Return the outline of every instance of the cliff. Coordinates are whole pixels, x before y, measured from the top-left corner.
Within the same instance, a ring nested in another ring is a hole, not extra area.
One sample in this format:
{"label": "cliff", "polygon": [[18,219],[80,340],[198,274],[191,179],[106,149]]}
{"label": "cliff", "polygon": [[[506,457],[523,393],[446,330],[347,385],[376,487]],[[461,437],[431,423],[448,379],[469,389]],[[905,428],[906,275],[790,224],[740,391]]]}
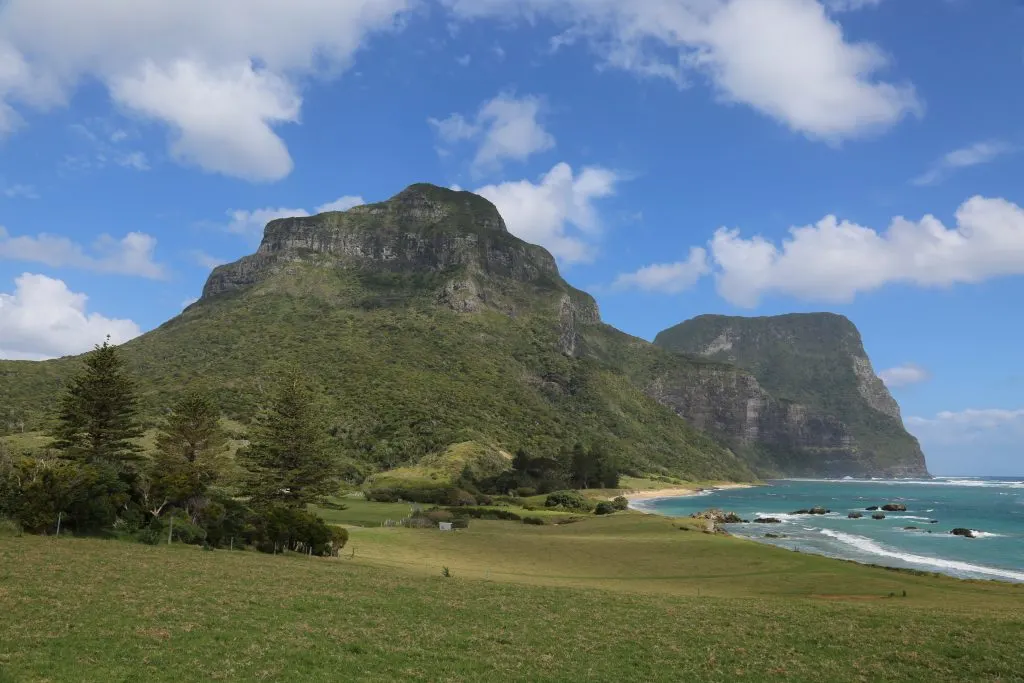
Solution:
{"label": "cliff", "polygon": [[791,475],[827,474],[831,476],[858,475],[927,476],[925,461],[917,440],[904,429],[898,405],[875,373],[855,325],[843,316],[823,313],[750,318],[703,315],[662,332],[654,340],[659,347],[732,365],[750,372],[757,383],[737,382],[722,371],[703,373],[702,381],[709,391],[733,396],[733,402],[746,402],[745,414],[717,412],[694,397],[686,383],[655,389],[662,401],[674,406],[683,414],[693,413],[693,423],[705,426],[737,443],[753,447],[757,466]]}
{"label": "cliff", "polygon": [[[187,387],[210,390],[228,415],[244,423],[252,417],[266,385],[284,365],[301,365],[319,382],[330,416],[333,447],[346,459],[352,480],[415,463],[458,444],[480,442],[508,452],[522,447],[537,455],[554,455],[580,441],[616,454],[624,471],[637,474],[668,474],[692,480],[754,478],[753,471],[815,475],[895,472],[894,466],[868,447],[874,435],[825,406],[776,391],[754,371],[666,350],[602,324],[595,299],[565,282],[549,252],[510,235],[496,208],[483,197],[424,184],[411,186],[387,201],[339,212],[271,221],[256,253],[212,271],[200,300],[170,321],[121,347],[139,384],[146,413],[157,416]],[[72,358],[38,363],[0,362],[0,402],[32,428],[41,424],[64,380],[78,365]],[[863,376],[864,402],[892,411],[868,366],[853,365]]]}

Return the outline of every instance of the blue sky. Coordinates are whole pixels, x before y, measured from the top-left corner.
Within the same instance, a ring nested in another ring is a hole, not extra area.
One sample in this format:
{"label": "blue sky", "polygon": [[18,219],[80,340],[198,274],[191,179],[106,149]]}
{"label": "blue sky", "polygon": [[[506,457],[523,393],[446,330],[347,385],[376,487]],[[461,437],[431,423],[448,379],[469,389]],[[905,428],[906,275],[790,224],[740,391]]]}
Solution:
{"label": "blue sky", "polygon": [[1024,276],[1024,5],[1013,0],[523,0],[204,0],[81,0],[7,0],[0,11],[0,357],[33,359],[83,351],[110,332],[119,342],[157,326],[197,296],[212,265],[251,253],[268,219],[387,198],[413,182],[425,181],[479,191],[498,205],[513,232],[554,252],[567,279],[597,296],[606,321],[643,338],[701,312],[753,315],[826,310],[846,314],[859,326],[874,365],[891,387],[935,474],[1024,474],[1024,316],[1020,315]]}

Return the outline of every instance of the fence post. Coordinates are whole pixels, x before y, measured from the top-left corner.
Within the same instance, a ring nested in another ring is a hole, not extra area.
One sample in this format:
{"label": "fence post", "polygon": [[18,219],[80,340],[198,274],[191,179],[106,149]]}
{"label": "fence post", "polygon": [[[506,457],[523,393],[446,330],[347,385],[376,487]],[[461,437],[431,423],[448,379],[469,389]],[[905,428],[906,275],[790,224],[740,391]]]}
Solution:
{"label": "fence post", "polygon": [[62,516],[62,512],[58,512],[58,520],[56,530],[56,537],[59,537],[61,526]]}
{"label": "fence post", "polygon": [[168,544],[170,545],[172,541],[173,525],[173,517],[170,517],[169,531],[168,536]]}

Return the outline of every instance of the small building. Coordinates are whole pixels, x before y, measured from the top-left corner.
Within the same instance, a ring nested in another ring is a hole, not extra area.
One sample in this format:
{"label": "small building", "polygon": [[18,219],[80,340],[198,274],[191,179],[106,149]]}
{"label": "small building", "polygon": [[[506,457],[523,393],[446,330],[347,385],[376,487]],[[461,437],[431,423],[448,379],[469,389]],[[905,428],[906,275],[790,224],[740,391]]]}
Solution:
{"label": "small building", "polygon": [[439,529],[442,531],[452,531],[453,527],[452,522],[439,522]]}

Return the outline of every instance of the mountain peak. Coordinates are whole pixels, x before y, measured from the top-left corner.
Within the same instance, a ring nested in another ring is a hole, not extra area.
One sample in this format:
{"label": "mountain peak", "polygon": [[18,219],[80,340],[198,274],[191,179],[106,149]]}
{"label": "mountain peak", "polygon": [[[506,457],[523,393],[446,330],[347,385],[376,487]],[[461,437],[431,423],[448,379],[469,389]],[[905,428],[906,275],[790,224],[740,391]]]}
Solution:
{"label": "mountain peak", "polygon": [[473,193],[420,183],[411,185],[386,201],[316,215],[276,219],[267,224],[262,241],[256,253],[215,269],[204,287],[203,298],[248,287],[301,264],[307,264],[314,267],[397,273],[448,273],[454,278],[458,270],[537,284],[562,282],[554,258],[542,247],[529,244],[510,234],[497,208],[488,200]]}

